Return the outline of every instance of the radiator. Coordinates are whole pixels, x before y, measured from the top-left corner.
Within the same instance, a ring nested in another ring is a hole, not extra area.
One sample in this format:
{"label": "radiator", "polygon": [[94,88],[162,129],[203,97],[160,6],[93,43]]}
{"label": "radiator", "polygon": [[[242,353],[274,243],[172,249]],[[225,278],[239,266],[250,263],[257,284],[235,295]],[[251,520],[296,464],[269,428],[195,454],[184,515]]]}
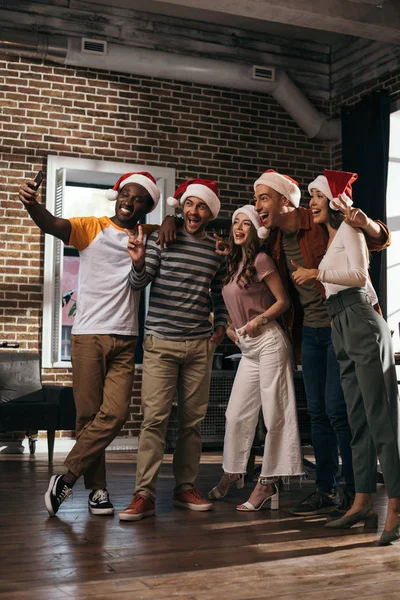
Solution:
{"label": "radiator", "polygon": [[[232,370],[219,370],[212,373],[211,379],[209,405],[206,416],[201,426],[202,437],[204,446],[210,446],[222,449],[225,431],[225,413],[228,403],[236,371]],[[301,371],[295,371],[294,376],[295,389],[301,444],[311,444],[311,432],[310,421],[307,409],[307,403],[303,380]],[[177,431],[177,402],[174,403],[168,426],[166,438],[166,450],[172,450],[175,446],[175,442]]]}

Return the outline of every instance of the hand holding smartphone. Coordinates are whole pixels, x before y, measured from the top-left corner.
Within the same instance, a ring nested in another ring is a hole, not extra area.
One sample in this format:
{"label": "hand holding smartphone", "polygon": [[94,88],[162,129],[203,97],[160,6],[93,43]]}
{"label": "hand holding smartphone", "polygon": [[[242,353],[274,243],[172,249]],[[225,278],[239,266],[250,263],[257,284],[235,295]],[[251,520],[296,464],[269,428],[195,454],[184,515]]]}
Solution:
{"label": "hand holding smartphone", "polygon": [[42,182],[43,178],[43,173],[41,169],[37,174],[34,180],[34,181],[36,184],[36,186],[31,185],[33,184],[28,184],[28,188],[29,186],[32,190],[37,191],[39,188]]}
{"label": "hand holding smartphone", "polygon": [[27,207],[37,204],[37,199],[36,194],[42,182],[43,178],[43,172],[40,170],[37,174],[33,182],[26,182],[22,184],[19,190],[19,198],[22,203]]}

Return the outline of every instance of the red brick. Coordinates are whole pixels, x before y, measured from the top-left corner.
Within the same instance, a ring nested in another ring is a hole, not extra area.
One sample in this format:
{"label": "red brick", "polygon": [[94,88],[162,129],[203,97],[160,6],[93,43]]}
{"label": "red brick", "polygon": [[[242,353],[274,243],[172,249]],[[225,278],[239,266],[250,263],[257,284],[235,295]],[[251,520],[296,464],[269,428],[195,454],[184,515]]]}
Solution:
{"label": "red brick", "polygon": [[[45,171],[48,153],[127,162],[146,163],[175,168],[177,181],[203,175],[217,179],[221,189],[223,205],[222,214],[229,215],[243,198],[249,197],[253,180],[267,167],[277,168],[299,178],[303,189],[325,167],[340,167],[341,145],[310,141],[272,97],[238,90],[232,90],[81,68],[57,66],[39,60],[17,59],[4,55],[0,59],[2,145],[0,157],[1,178],[0,201],[0,312],[3,328],[1,338],[20,341],[20,350],[41,351],[44,236],[36,227],[17,198],[19,183],[32,175],[40,168]],[[376,85],[398,92],[399,72],[393,72],[377,83],[365,84],[332,102],[316,101],[316,106],[327,114],[336,115],[344,104],[352,104]],[[130,419],[123,431],[123,435],[137,435],[141,421],[140,396],[142,372],[137,370],[130,408]],[[71,385],[71,369],[44,369],[43,381]],[[45,203],[46,187],[42,186],[40,200]]]}

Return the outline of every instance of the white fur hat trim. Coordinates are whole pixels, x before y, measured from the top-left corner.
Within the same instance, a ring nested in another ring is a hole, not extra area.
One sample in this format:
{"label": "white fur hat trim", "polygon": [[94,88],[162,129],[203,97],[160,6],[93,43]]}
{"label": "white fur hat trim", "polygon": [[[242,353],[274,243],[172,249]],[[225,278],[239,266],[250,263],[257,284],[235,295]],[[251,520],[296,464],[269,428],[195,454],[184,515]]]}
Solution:
{"label": "white fur hat trim", "polygon": [[259,238],[264,240],[265,239],[269,236],[270,232],[271,231],[263,226],[258,228],[257,233]]}
{"label": "white fur hat trim", "polygon": [[293,206],[297,208],[299,205],[301,196],[301,192],[298,186],[285,176],[275,172],[264,172],[254,184],[254,191],[258,185],[267,185],[281,194],[289,200]]}

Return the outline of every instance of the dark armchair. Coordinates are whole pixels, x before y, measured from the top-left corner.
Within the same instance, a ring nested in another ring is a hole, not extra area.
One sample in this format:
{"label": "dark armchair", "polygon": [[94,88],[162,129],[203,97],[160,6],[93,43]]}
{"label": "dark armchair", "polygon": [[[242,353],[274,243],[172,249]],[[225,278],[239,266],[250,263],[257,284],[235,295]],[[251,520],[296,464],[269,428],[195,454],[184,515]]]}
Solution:
{"label": "dark armchair", "polygon": [[54,448],[55,430],[74,430],[76,416],[72,388],[54,385],[42,385],[41,379],[40,358],[36,353],[0,352],[0,431],[29,431],[46,430],[47,432],[49,462],[52,462]]}

